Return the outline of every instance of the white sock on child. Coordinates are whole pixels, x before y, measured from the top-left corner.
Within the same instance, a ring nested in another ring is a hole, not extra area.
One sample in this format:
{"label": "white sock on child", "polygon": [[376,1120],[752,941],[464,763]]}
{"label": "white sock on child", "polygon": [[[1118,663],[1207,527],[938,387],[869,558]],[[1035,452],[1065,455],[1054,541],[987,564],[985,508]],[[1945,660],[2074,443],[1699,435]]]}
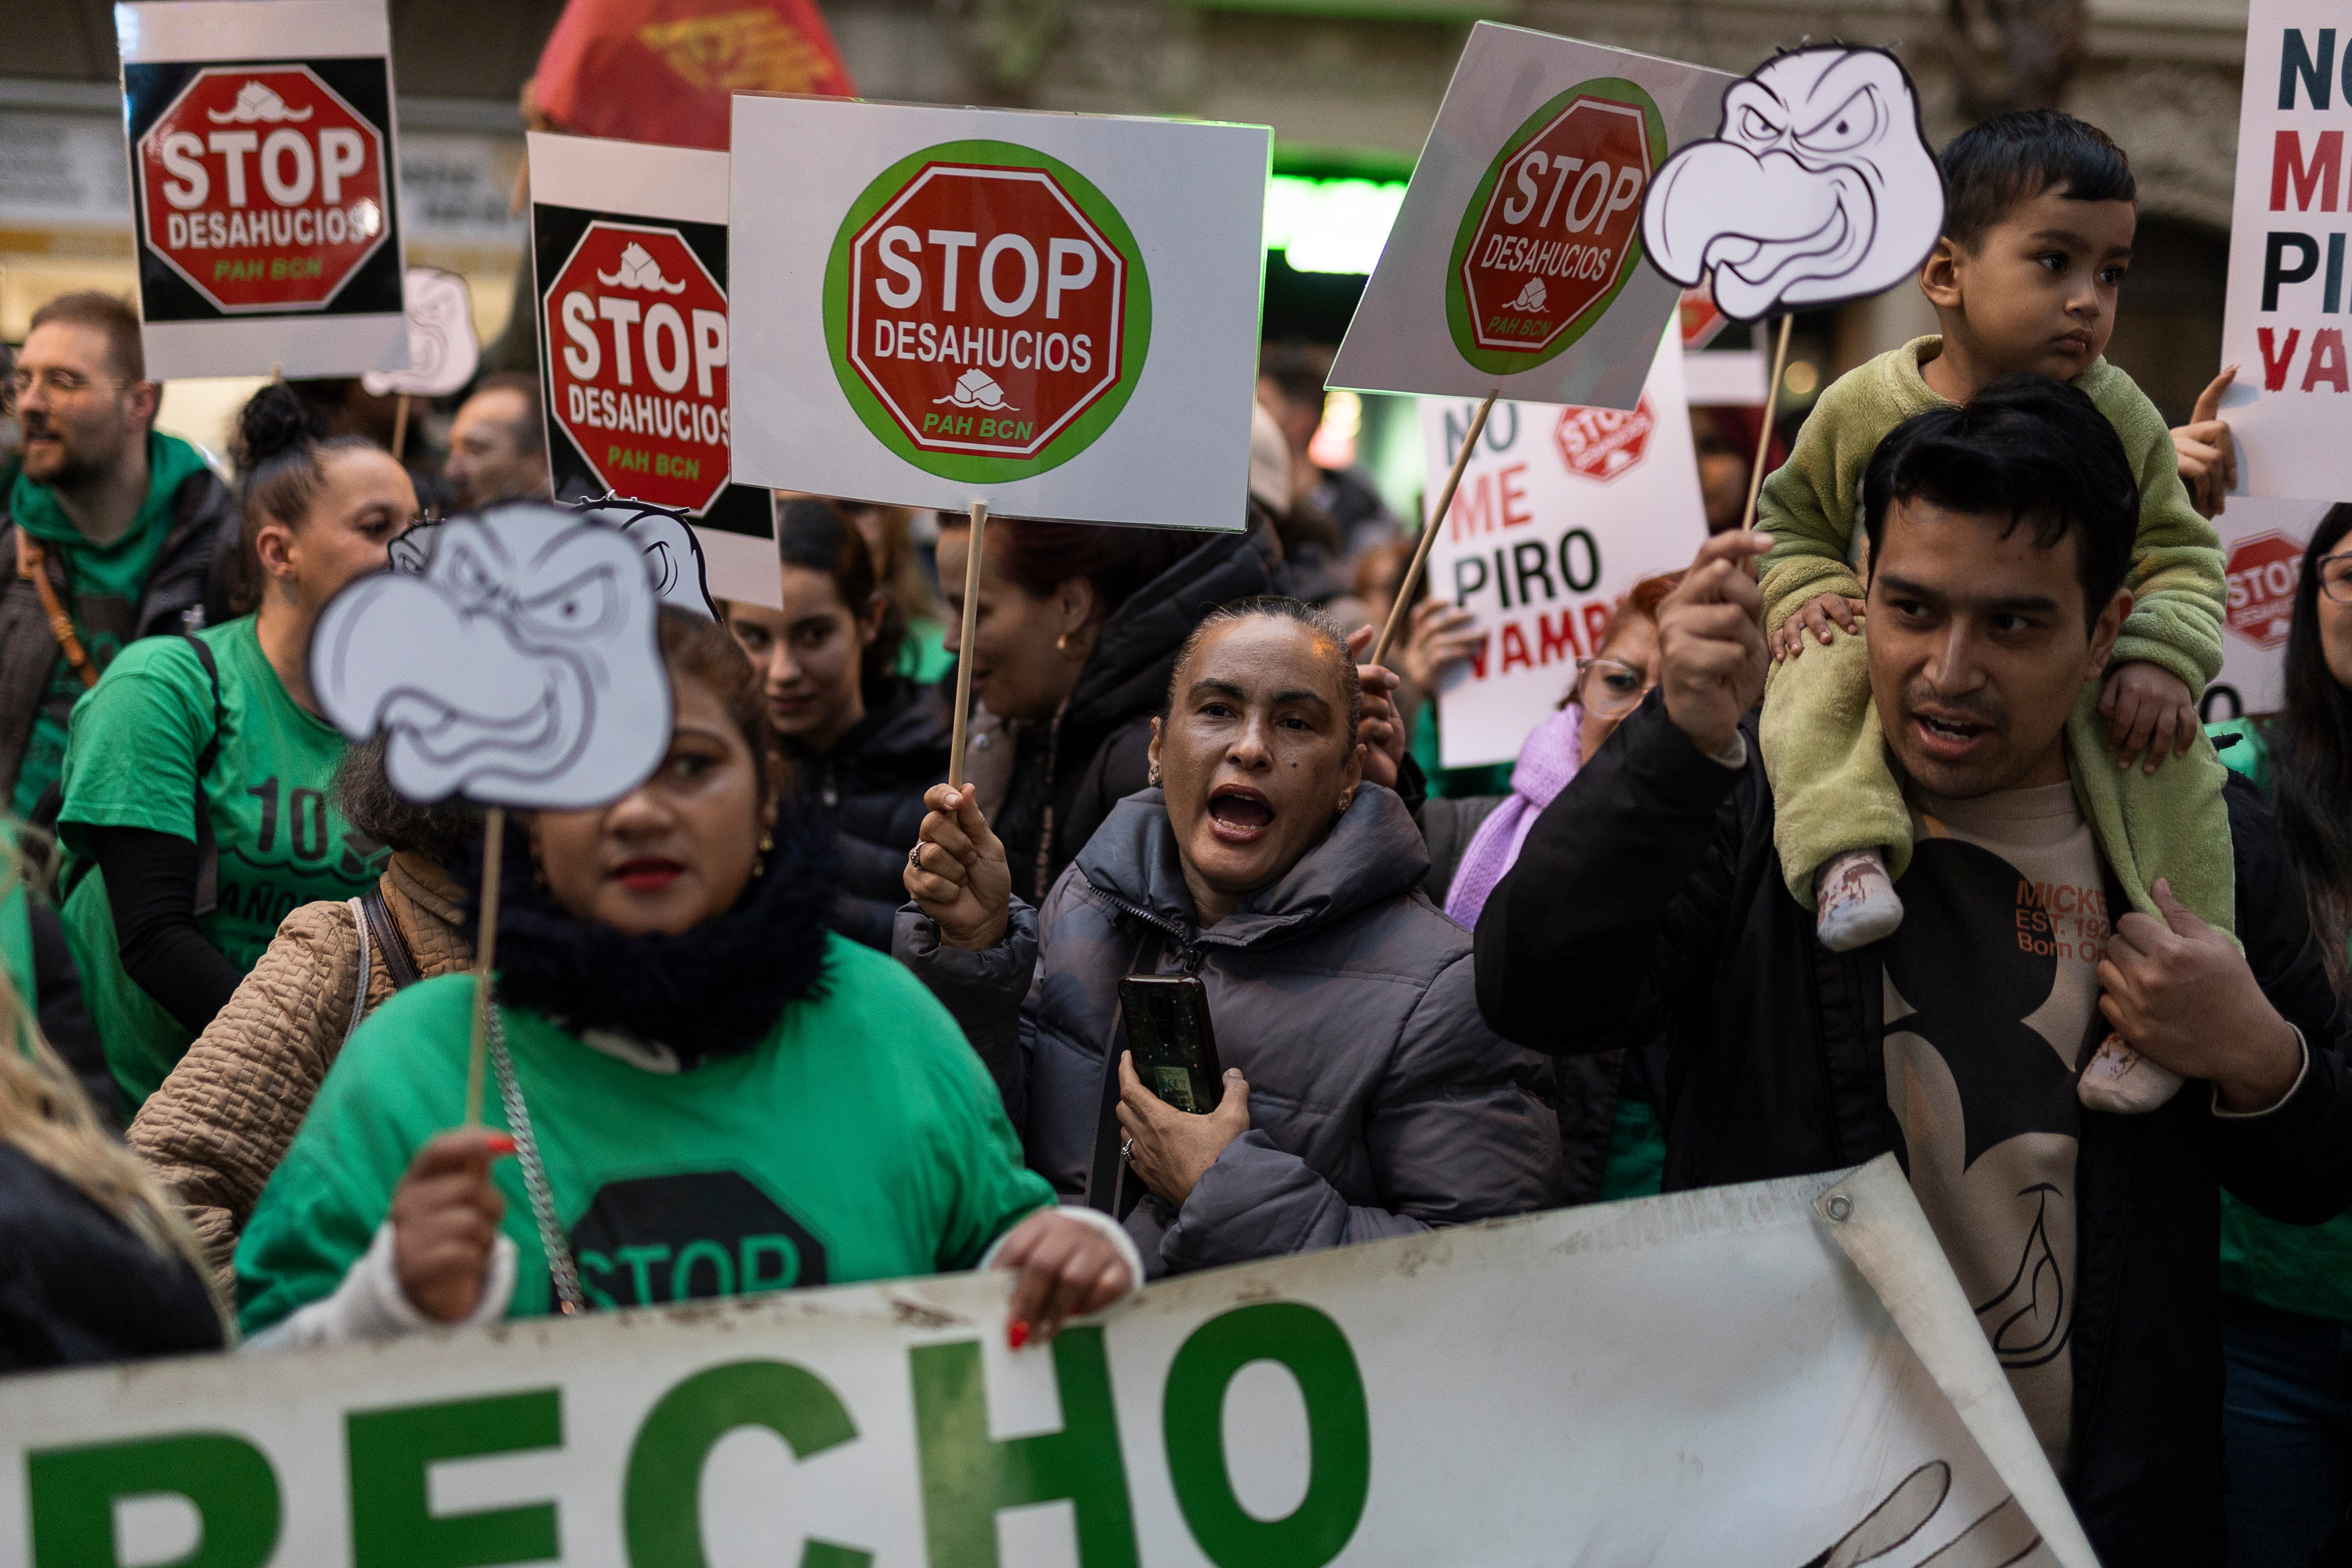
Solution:
{"label": "white sock on child", "polygon": [[1883,852],[1873,848],[1849,852],[1834,858],[1824,867],[1817,881],[1817,937],[1828,950],[1841,952],[1855,950],[1889,936],[1901,925],[1905,910],[1888,875]]}
{"label": "white sock on child", "polygon": [[2154,1110],[2168,1102],[2181,1087],[2183,1079],[2129,1047],[2118,1034],[2109,1033],[2082,1071],[2077,1087],[2078,1100],[2086,1108],[2116,1114],[2140,1114]]}

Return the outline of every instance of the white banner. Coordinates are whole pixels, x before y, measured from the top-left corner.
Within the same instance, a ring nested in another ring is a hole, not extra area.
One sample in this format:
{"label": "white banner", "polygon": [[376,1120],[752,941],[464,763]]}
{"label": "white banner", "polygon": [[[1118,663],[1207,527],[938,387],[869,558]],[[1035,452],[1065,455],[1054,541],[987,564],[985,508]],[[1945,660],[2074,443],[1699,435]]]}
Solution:
{"label": "white banner", "polygon": [[2252,0],[2249,11],[2221,362],[2241,367],[2222,406],[2239,442],[2242,486],[2253,496],[2334,500],[2352,498],[2352,374],[2347,353],[2347,233],[2352,215],[2344,144],[2352,121],[2352,30],[2342,0]]}
{"label": "white banner", "polygon": [[733,102],[731,270],[747,283],[732,303],[735,475],[749,484],[960,511],[978,500],[1008,515],[1238,531],[1245,523],[1248,443],[1259,334],[1268,130],[1133,118],[887,105],[843,100],[739,95]]}
{"label": "white banner", "polygon": [[[1486,639],[1481,651],[1454,671],[1439,695],[1443,764],[1449,769],[1513,760],[1528,733],[1559,704],[1576,680],[1578,659],[1594,655],[1614,601],[1644,576],[1685,568],[1707,534],[1685,387],[1685,359],[1676,331],[1667,331],[1632,411],[1498,402],[1467,468],[1429,561],[1431,592],[1473,611]],[[1448,473],[1475,413],[1475,404],[1423,398],[1420,405],[1430,474]]]}
{"label": "white banner", "polygon": [[1005,1275],[962,1276],[552,1321],[328,1352],[202,1358],[0,1382],[0,1561],[52,1568],[200,1561],[208,1568],[444,1563],[953,1565],[1106,1568],[1641,1563],[1663,1568],[1870,1561],[1885,1568],[2058,1563],[2092,1568],[2091,1552],[1899,1170],[1889,1157],[1855,1171],[1566,1211],[1171,1280],[1103,1327],[1067,1331],[1050,1351],[1004,1348]]}
{"label": "white banner", "polygon": [[1636,402],[1653,340],[1674,314],[1682,289],[1647,262],[1641,239],[1642,201],[1651,177],[1676,147],[1715,132],[1728,76],[1710,69],[1483,21],[1475,26],[1413,173],[1397,219],[1357,309],[1329,378],[1332,386],[1479,398],[1496,389],[1514,398],[1628,409]]}
{"label": "white banner", "polygon": [[2232,496],[2215,523],[2225,556],[2226,597],[2222,670],[2206,692],[2202,710],[2207,722],[2244,715],[2273,713],[2284,707],[2284,658],[2301,561],[2319,521],[2328,509],[2326,503]]}

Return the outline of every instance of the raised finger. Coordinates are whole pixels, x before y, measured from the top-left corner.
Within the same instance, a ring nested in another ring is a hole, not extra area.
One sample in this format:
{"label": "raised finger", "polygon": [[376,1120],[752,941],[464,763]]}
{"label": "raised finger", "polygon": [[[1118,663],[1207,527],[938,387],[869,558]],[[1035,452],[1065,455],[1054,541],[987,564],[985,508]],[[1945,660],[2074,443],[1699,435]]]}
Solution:
{"label": "raised finger", "polygon": [[2222,395],[2233,380],[2238,367],[2233,364],[2224,368],[2200,395],[2192,407],[2191,425],[2213,420],[2217,417]]}

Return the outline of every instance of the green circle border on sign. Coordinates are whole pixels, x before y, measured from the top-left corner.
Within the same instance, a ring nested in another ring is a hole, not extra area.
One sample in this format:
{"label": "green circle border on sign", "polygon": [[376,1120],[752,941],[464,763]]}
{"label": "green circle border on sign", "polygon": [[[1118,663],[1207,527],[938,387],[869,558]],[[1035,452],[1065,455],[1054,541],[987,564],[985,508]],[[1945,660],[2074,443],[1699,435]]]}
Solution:
{"label": "green circle border on sign", "polygon": [[[1151,291],[1140,247],[1115,205],[1089,180],[1070,166],[1033,148],[994,140],[966,140],[934,144],[900,159],[870,183],[845,216],[829,255],[824,282],[823,307],[829,361],[845,395],[868,430],[897,456],[930,475],[963,483],[1002,484],[1041,475],[1082,454],[1117,420],[1140,378],[1151,335]],[[856,237],[928,163],[950,163],[1037,170],[1049,174],[1127,260],[1121,373],[1116,384],[1034,457],[1024,458],[929,451],[913,442],[850,363],[848,336],[850,253]]]}
{"label": "green circle border on sign", "polygon": [[1643,113],[1650,146],[1653,177],[1667,157],[1668,146],[1662,111],[1647,90],[1626,78],[1603,77],[1579,83],[1553,97],[1528,116],[1507,141],[1480,182],[1460,222],[1446,276],[1444,299],[1448,329],[1457,352],[1475,368],[1495,374],[1512,374],[1540,367],[1571,346],[1601,318],[1646,258],[1637,220],[1616,282],[1579,313],[1548,348],[1533,355],[1480,348],[1476,342],[1462,279],[1463,266],[1500,174],[1545,125],[1576,99],[1589,96],[1637,103]]}

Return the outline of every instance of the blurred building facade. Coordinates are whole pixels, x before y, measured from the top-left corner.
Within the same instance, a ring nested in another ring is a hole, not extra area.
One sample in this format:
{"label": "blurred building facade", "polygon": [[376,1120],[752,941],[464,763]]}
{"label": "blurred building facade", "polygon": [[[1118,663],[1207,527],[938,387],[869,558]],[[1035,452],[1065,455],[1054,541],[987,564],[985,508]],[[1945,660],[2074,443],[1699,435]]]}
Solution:
{"label": "blurred building facade", "polygon": [[[1421,148],[1469,22],[1484,17],[1745,72],[1778,47],[1836,37],[1893,47],[1919,79],[1932,141],[1961,130],[2020,62],[1980,18],[1973,34],[1958,23],[1987,9],[1986,0],[830,0],[825,11],[862,90],[873,97],[1074,110],[1174,113],[1271,124],[1292,195],[1334,199],[1289,209],[1294,227],[1332,212],[1374,225]],[[2142,239],[2113,353],[2177,416],[2215,369],[2246,0],[2045,0],[2032,11],[2063,17],[2055,100],[2111,131],[2129,152],[2141,182]],[[130,288],[129,207],[110,5],[102,0],[0,7],[0,337],[20,338],[32,308],[65,287]],[[516,101],[561,0],[391,0],[412,259],[466,274],[486,340],[506,321],[522,231],[509,209],[522,142]],[[1277,233],[1267,292],[1268,336],[1332,342],[1353,304],[1366,246],[1307,258],[1305,240]],[[1899,289],[1880,300],[1801,323],[1795,393],[1933,323],[1916,297]]]}

